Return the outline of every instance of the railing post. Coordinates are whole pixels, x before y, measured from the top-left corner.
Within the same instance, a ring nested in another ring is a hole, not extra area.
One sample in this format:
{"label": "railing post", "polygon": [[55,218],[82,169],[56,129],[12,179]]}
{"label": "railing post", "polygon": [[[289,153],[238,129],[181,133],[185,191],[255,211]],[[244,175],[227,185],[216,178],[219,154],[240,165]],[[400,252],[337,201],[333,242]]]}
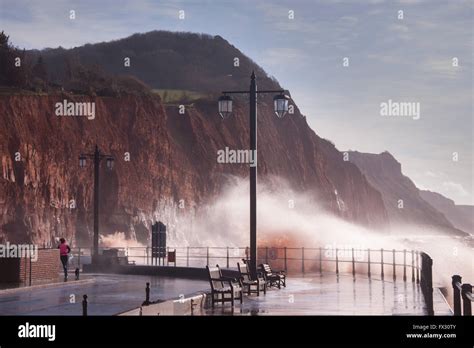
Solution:
{"label": "railing post", "polygon": [[229,247],[226,247],[226,261],[227,261],[226,263],[228,269],[229,267]]}
{"label": "railing post", "polygon": [[416,263],[416,283],[419,283],[420,281],[420,276],[419,259],[419,253],[420,252],[416,251],[416,255],[415,259]]}
{"label": "railing post", "polygon": [[395,249],[392,250],[393,254],[393,280],[396,281],[396,253]]}
{"label": "railing post", "polygon": [[319,247],[319,269],[321,275],[322,273],[322,249],[323,248]]}
{"label": "railing post", "polygon": [[339,275],[339,271],[338,260],[338,248],[336,248],[336,275]]}
{"label": "railing post", "polygon": [[351,251],[352,253],[352,272],[354,278],[355,276],[355,264],[354,253],[354,249],[353,247]]}
{"label": "railing post", "polygon": [[461,293],[457,286],[457,283],[461,284],[462,282],[462,277],[458,275],[453,275],[452,277],[453,297],[453,306],[454,316],[461,316]]}
{"label": "railing post", "polygon": [[404,264],[403,277],[403,281],[406,282],[406,249],[404,249],[404,251],[402,252],[404,252],[403,256],[404,260]]}
{"label": "railing post", "polygon": [[414,250],[411,251],[412,259],[411,265],[412,271],[412,281],[414,284],[415,280],[415,266],[414,261],[415,263],[414,254]]}
{"label": "railing post", "polygon": [[472,315],[471,306],[471,301],[467,296],[466,294],[468,293],[472,293],[472,285],[470,284],[464,284],[463,283],[461,292],[463,301],[463,316],[470,316]]}
{"label": "railing post", "polygon": [[[166,254],[167,266],[169,266],[169,247],[167,247],[166,250]],[[164,264],[164,259],[163,262]]]}
{"label": "railing post", "polygon": [[146,284],[146,290],[145,288],[146,294],[145,303],[143,304],[148,305],[150,302],[150,284],[148,281]]}
{"label": "railing post", "polygon": [[370,252],[370,247],[368,250],[368,277],[371,278],[371,271],[370,266],[371,268]]}
{"label": "railing post", "polygon": [[305,257],[304,252],[304,247],[302,247],[302,271],[303,275],[305,273],[304,260]]}
{"label": "railing post", "polygon": [[[33,285],[32,284],[32,255],[30,247],[29,248],[29,286]],[[66,269],[68,266],[68,264],[66,264]]]}
{"label": "railing post", "polygon": [[266,246],[265,249],[265,263],[268,264],[268,246]]}
{"label": "railing post", "polygon": [[434,315],[433,300],[432,274],[432,266],[433,262],[431,258],[427,253],[421,252],[421,274],[420,285],[425,301],[427,307],[427,311],[430,316]]}
{"label": "railing post", "polygon": [[287,247],[284,247],[284,267],[286,273],[287,270]]}
{"label": "railing post", "polygon": [[384,280],[384,262],[383,258],[384,254],[384,250],[382,247],[381,252],[381,279]]}
{"label": "railing post", "polygon": [[88,304],[87,300],[88,296],[87,295],[83,295],[82,308],[83,306],[83,316],[87,316],[88,310]]}
{"label": "railing post", "polygon": [[209,265],[209,247],[207,247],[207,254],[206,255],[207,265]]}
{"label": "railing post", "polygon": [[186,264],[188,268],[189,266],[189,246],[187,246],[186,255]]}

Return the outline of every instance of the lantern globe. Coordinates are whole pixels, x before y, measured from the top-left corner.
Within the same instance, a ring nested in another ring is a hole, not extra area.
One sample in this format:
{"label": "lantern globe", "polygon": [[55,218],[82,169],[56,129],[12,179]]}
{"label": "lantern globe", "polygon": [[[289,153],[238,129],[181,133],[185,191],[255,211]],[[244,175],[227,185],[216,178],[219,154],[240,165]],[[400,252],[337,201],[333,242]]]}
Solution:
{"label": "lantern globe", "polygon": [[219,113],[223,119],[228,118],[232,113],[232,99],[230,96],[224,95],[218,98],[218,107]]}
{"label": "lantern globe", "polygon": [[276,115],[280,118],[283,118],[288,111],[289,107],[289,97],[283,94],[278,94],[280,95],[277,95],[273,98],[274,102],[274,111]]}
{"label": "lantern globe", "polygon": [[114,166],[114,158],[112,157],[107,157],[106,161],[106,165],[109,170],[112,170]]}
{"label": "lantern globe", "polygon": [[83,168],[86,166],[86,156],[82,155],[80,155],[79,158],[79,165],[82,169]]}

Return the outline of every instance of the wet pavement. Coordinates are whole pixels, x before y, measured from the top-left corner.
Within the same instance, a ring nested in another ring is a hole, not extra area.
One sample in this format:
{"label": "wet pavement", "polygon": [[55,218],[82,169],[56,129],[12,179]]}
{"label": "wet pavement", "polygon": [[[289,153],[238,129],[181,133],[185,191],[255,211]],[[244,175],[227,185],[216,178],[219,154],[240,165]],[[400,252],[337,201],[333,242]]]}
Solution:
{"label": "wet pavement", "polygon": [[91,275],[87,274],[87,279],[92,279],[91,281],[78,283],[70,282],[49,287],[34,287],[30,289],[25,289],[0,291],[0,315],[82,315],[82,302],[84,293],[88,295],[88,315],[112,315],[129,310],[138,306],[145,300],[145,292],[146,282],[150,282],[150,301],[165,300],[178,297],[180,294],[187,295],[210,287],[207,281],[153,276],[104,274]]}
{"label": "wet pavement", "polygon": [[[223,305],[217,303],[215,309],[203,309],[194,315],[426,315],[425,304],[419,285],[411,282],[382,280],[358,275],[354,278],[350,275],[338,275],[330,273],[301,276],[292,276],[287,279],[287,288],[278,289],[273,288],[258,297],[254,294],[250,296],[245,295],[242,306],[237,302],[233,311],[229,303]],[[76,284],[72,282],[50,287],[0,291],[0,315],[82,315],[82,294],[88,294],[88,315],[114,315],[139,307],[145,299],[145,283],[150,282],[150,301],[175,299],[182,295],[188,295],[210,290],[208,281],[155,276],[103,274],[87,275],[88,279]],[[435,315],[450,315],[449,307],[435,288]],[[75,303],[70,301],[75,295]]]}
{"label": "wet pavement", "polygon": [[204,310],[203,315],[323,315],[426,315],[424,299],[419,286],[411,282],[395,282],[370,279],[358,275],[355,279],[350,275],[318,274],[297,278],[293,277],[287,279],[287,288],[277,289],[272,289],[264,296],[262,292],[258,298],[255,294],[245,297],[242,305],[237,303],[233,311],[228,303],[224,306],[217,304],[214,310],[210,309]]}

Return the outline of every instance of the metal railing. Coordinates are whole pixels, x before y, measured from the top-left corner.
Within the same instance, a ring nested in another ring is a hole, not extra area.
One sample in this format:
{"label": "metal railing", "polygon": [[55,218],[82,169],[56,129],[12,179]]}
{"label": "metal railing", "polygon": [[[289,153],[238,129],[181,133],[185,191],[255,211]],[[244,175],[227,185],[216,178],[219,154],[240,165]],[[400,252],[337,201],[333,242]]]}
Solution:
{"label": "metal railing", "polygon": [[[414,250],[343,248],[271,247],[260,247],[257,251],[257,262],[270,264],[273,269],[283,269],[289,273],[312,273],[319,272],[352,273],[354,278],[357,274],[366,274],[369,279],[375,275],[379,275],[382,281],[390,277],[394,282],[398,279],[404,282],[410,280],[414,283],[419,283],[425,302],[428,315],[434,315],[433,305],[432,266],[433,262],[429,255],[423,252]],[[162,266],[177,267],[203,267],[218,264],[223,267],[235,267],[238,261],[249,258],[249,247],[171,247],[166,247],[166,256],[170,251],[175,252],[175,262],[171,264],[166,257],[161,263]],[[112,249],[118,249],[120,256],[126,258],[128,262],[132,261],[136,265],[152,265],[157,263],[152,258],[151,247],[120,247]],[[81,262],[90,263],[91,248],[86,248],[73,249],[73,254],[76,255],[75,266],[81,268]]]}
{"label": "metal railing", "polygon": [[[420,279],[431,279],[430,274],[420,275],[424,261],[428,270],[428,261],[429,256],[425,253],[413,250],[340,248],[272,247],[262,247],[258,249],[257,258],[259,263],[267,263],[276,268],[283,269],[288,272],[303,273],[334,271],[337,275],[341,272],[349,272],[354,275],[364,273],[370,278],[375,274],[380,275],[382,281],[390,275],[394,281],[399,278],[405,281],[410,278],[412,282],[420,283]],[[201,267],[212,264],[218,264],[226,268],[235,267],[237,262],[243,259],[249,259],[249,247],[175,247],[171,246],[166,248],[166,254],[171,251],[176,251],[176,262],[171,264],[166,258],[162,266]],[[126,257],[137,265],[152,265],[152,258],[151,247],[117,247],[120,256]],[[71,253],[74,257],[72,263],[80,267],[83,263],[90,263],[91,248],[73,248]]]}
{"label": "metal railing", "polygon": [[[459,275],[452,275],[453,297],[453,308],[455,316],[462,316],[460,315],[468,316],[472,316],[472,302],[474,299],[472,292],[472,285],[468,283],[462,284],[462,277]],[[461,311],[461,298],[462,300],[462,314]]]}

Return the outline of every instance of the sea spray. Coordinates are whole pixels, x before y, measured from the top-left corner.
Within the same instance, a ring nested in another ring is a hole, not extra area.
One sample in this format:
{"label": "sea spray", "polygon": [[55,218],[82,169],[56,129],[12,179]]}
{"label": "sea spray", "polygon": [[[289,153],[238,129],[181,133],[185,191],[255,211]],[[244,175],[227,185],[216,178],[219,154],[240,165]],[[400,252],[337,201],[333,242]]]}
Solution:
{"label": "sea spray", "polygon": [[[297,193],[283,181],[275,178],[270,185],[259,181],[257,199],[258,244],[262,247],[314,248],[322,248],[326,255],[329,250],[334,258],[334,248],[364,250],[371,249],[371,262],[380,262],[381,248],[387,251],[386,261],[391,262],[390,250],[407,250],[408,256],[407,264],[411,265],[410,250],[426,251],[434,259],[434,285],[444,287],[450,294],[451,275],[460,274],[466,282],[474,282],[473,249],[464,240],[457,237],[444,235],[440,232],[433,230],[427,230],[418,226],[391,226],[391,232],[373,230],[346,220],[324,209],[318,204],[316,192]],[[168,245],[187,247],[192,246],[229,247],[232,253],[235,248],[248,246],[249,236],[249,185],[246,179],[233,178],[230,185],[209,203],[198,207],[192,214],[182,213],[174,217],[173,225],[174,231]],[[120,235],[116,235],[107,241],[108,245],[117,244],[132,246]],[[305,269],[310,271],[319,269],[317,262],[308,262]],[[351,272],[351,262],[341,264],[340,272]],[[367,274],[366,265],[357,264],[357,273]],[[334,266],[327,262],[322,270],[334,272]],[[341,260],[350,259],[351,255],[346,252],[339,255]],[[364,254],[356,254],[357,260],[366,260],[368,255]],[[305,257],[312,258],[319,257],[316,251],[312,256],[308,250]],[[386,276],[391,276],[391,268],[387,266]],[[295,258],[301,257],[298,250]],[[401,256],[397,254],[397,264]],[[233,257],[232,262],[237,262]]]}

